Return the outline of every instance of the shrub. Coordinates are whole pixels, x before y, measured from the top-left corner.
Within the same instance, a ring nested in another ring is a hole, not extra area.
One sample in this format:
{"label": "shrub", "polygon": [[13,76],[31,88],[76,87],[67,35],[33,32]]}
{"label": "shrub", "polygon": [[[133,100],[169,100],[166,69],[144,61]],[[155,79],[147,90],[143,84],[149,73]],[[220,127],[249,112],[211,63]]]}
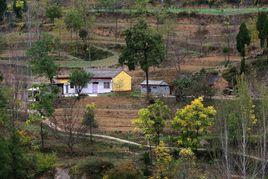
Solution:
{"label": "shrub", "polygon": [[215,93],[216,92],[214,88],[213,90],[213,84],[210,84],[209,81],[210,81],[209,78],[210,75],[216,75],[216,72],[214,71],[207,71],[203,69],[203,70],[194,74],[190,76],[184,76],[181,78],[174,81],[175,91],[175,95],[177,100],[186,100],[184,99],[188,96],[200,97],[198,96],[212,97]]}
{"label": "shrub", "polygon": [[38,153],[34,156],[36,167],[36,174],[40,175],[54,168],[55,166],[55,165],[57,158],[55,154],[46,154]]}
{"label": "shrub", "polygon": [[[92,61],[104,59],[109,57],[113,55],[111,52],[107,51],[104,50],[93,46],[89,47],[85,44],[78,44],[74,43],[67,46],[69,48],[66,50],[70,51],[70,54],[74,56],[82,59],[87,61],[88,60]],[[89,59],[89,55],[90,53],[90,57]],[[77,49],[79,50],[76,50]]]}
{"label": "shrub", "polygon": [[139,169],[137,169],[135,165],[132,163],[124,163],[120,165],[106,173],[106,176],[105,174],[104,179],[139,179],[144,178],[144,177]]}
{"label": "shrub", "polygon": [[86,174],[88,177],[96,179],[102,179],[103,176],[105,172],[109,170],[115,166],[110,162],[101,160],[93,160],[90,158],[87,159],[83,160],[79,163],[76,166],[72,167],[70,172],[72,176],[76,176]]}
{"label": "shrub", "polygon": [[56,5],[50,5],[52,6],[48,6],[46,9],[46,17],[48,17],[52,23],[53,22],[54,22],[55,17],[56,18],[58,18],[62,17],[62,11],[60,7]]}

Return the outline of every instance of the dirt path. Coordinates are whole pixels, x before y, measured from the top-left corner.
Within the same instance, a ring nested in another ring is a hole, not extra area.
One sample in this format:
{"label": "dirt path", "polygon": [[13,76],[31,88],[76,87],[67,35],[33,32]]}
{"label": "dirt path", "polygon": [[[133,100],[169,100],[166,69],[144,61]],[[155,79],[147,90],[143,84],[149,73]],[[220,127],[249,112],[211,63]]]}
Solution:
{"label": "dirt path", "polygon": [[57,168],[56,169],[55,179],[70,179],[69,173],[69,169],[65,169]]}
{"label": "dirt path", "polygon": [[[122,139],[110,136],[97,134],[92,134],[93,137],[95,137],[111,140],[116,141],[120,143],[122,143],[138,146],[143,146],[143,145],[138,143]],[[49,127],[60,132],[66,133],[66,131],[65,130],[58,127],[52,122],[48,120],[45,120],[44,123],[45,124]],[[83,135],[90,136],[90,133],[87,133],[83,134]],[[82,135],[82,133],[77,132],[73,132],[76,134],[80,134]]]}

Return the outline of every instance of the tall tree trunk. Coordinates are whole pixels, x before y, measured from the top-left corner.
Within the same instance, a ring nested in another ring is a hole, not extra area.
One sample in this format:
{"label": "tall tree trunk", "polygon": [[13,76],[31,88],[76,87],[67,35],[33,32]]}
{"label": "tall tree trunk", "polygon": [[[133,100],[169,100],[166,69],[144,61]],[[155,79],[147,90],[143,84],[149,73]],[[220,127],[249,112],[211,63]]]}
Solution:
{"label": "tall tree trunk", "polygon": [[230,179],[231,178],[230,167],[228,153],[229,152],[228,145],[228,132],[227,121],[225,117],[224,122],[224,154],[226,169],[226,175],[227,179]]}
{"label": "tall tree trunk", "polygon": [[40,133],[41,145],[41,149],[43,152],[44,148],[44,134],[43,127],[43,123],[41,120],[40,125]]}
{"label": "tall tree trunk", "polygon": [[116,13],[115,15],[115,19],[116,17],[115,22],[115,26],[116,24],[115,30],[115,34],[116,42],[118,42],[118,18]]}
{"label": "tall tree trunk", "polygon": [[149,69],[145,70],[146,78],[146,92],[148,98],[150,93],[149,80],[149,70],[147,70]]}
{"label": "tall tree trunk", "polygon": [[92,124],[90,124],[90,142],[93,143],[92,130]]}
{"label": "tall tree trunk", "polygon": [[242,122],[242,173],[243,179],[246,179],[247,175],[247,169],[246,171],[247,166],[246,153],[247,141],[246,137],[247,129],[246,120],[243,119]]}
{"label": "tall tree trunk", "polygon": [[263,147],[262,151],[262,155],[261,156],[263,160],[262,161],[261,167],[262,173],[262,179],[265,179],[266,177],[266,171],[267,161],[266,157],[267,158],[266,154],[267,150],[267,125],[266,120],[267,112],[266,114],[267,101],[268,103],[267,98],[267,96],[265,95],[268,95],[264,93],[267,93],[263,91],[264,95],[261,97],[263,98],[262,105],[262,119],[263,125],[262,123],[263,131],[263,137],[262,142],[263,144],[262,149]]}

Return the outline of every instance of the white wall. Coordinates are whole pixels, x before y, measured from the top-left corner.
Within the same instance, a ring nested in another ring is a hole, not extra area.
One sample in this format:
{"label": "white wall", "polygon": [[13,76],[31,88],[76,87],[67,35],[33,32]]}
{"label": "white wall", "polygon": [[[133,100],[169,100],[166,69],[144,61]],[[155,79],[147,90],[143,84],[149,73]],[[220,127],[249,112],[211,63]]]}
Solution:
{"label": "white wall", "polygon": [[[84,89],[83,87],[82,94],[93,94],[93,82],[98,82],[98,94],[104,93],[108,93],[112,91],[112,80],[110,79],[94,79],[90,81]],[[75,89],[76,88],[71,88],[70,84],[64,84],[63,91],[64,91],[64,95],[69,96],[75,95],[76,94]],[[104,86],[104,82],[108,82],[110,83],[110,87],[109,89],[105,89]],[[68,93],[67,90],[67,86],[68,88]]]}
{"label": "white wall", "polygon": [[[166,96],[170,95],[170,90],[169,86],[149,86],[151,90],[151,94],[155,95]],[[145,94],[147,92],[147,88],[146,85],[141,85],[141,93]]]}

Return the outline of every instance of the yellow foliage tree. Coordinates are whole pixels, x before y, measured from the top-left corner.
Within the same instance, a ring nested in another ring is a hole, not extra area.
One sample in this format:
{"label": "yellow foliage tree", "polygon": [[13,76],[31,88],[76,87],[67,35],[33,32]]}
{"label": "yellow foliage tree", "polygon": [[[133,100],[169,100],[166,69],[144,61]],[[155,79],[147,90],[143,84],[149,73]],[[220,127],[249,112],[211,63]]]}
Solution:
{"label": "yellow foliage tree", "polygon": [[170,152],[169,147],[168,149],[163,141],[160,141],[159,145],[154,149],[155,163],[156,170],[155,174],[153,178],[159,179],[168,178],[168,174],[170,169],[170,165],[172,161],[172,155],[171,157]]}
{"label": "yellow foliage tree", "polygon": [[136,128],[142,131],[146,138],[149,142],[155,142],[156,145],[158,145],[160,140],[160,137],[163,133],[166,122],[170,117],[171,112],[168,106],[163,102],[159,100],[158,100],[153,104],[151,105],[146,108],[140,109],[138,114],[138,118],[133,120],[133,122]]}
{"label": "yellow foliage tree", "polygon": [[192,148],[196,148],[199,144],[202,136],[203,136],[208,132],[208,128],[213,125],[213,121],[216,114],[216,111],[213,106],[211,106],[205,107],[203,103],[202,104],[203,99],[204,98],[200,97],[191,102],[191,104],[186,106],[183,108],[178,110],[172,122],[172,125],[175,130],[179,130],[180,134],[178,141],[178,145],[181,147]]}

